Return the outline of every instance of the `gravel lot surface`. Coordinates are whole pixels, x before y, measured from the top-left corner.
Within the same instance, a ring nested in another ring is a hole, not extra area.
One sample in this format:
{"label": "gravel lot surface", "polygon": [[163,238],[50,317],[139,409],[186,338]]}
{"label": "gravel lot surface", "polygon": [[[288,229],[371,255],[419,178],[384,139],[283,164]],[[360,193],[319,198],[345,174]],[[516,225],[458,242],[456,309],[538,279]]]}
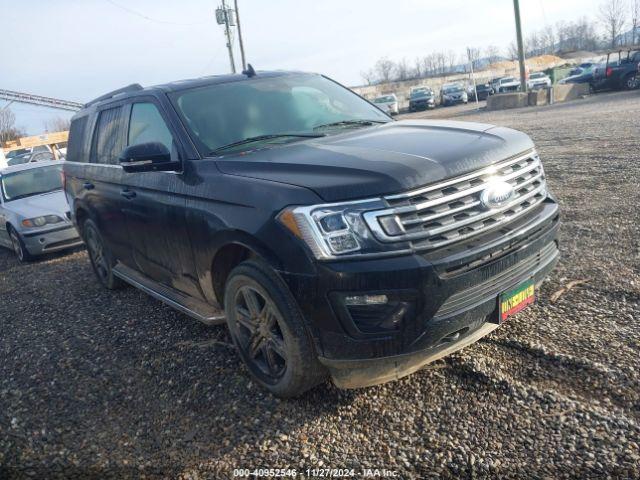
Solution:
{"label": "gravel lot surface", "polygon": [[[541,289],[539,302],[478,343],[401,381],[358,391],[341,391],[326,383],[297,400],[281,401],[255,387],[232,347],[225,328],[201,325],[132,288],[110,293],[98,286],[84,251],[52,256],[28,265],[19,265],[9,251],[0,250],[0,477],[76,477],[231,478],[234,468],[356,468],[385,468],[396,471],[399,478],[474,478],[491,476],[539,478],[640,477],[640,211],[640,92],[604,94],[572,103],[534,109],[475,113],[466,108],[446,108],[410,117],[451,116],[462,112],[460,119],[493,123],[523,130],[533,137],[544,161],[550,185],[561,203],[563,214],[563,261]],[[583,281],[553,301],[552,295],[575,280]]]}

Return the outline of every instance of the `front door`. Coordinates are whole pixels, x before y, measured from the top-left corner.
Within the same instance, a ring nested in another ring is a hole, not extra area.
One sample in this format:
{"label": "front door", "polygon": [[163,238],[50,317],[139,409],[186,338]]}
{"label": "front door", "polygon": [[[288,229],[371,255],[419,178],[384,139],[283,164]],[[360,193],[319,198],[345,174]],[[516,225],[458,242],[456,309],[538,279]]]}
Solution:
{"label": "front door", "polygon": [[[195,265],[185,219],[186,198],[183,194],[183,177],[181,172],[140,172],[138,173],[123,173],[122,193],[127,202],[124,210],[127,221],[133,257],[138,269],[153,280],[174,288],[197,298],[203,298],[195,270]],[[128,125],[127,146],[150,142],[159,142],[164,144],[177,159],[181,157],[180,149],[162,112],[162,107],[151,98],[147,101],[140,101],[131,105]]]}

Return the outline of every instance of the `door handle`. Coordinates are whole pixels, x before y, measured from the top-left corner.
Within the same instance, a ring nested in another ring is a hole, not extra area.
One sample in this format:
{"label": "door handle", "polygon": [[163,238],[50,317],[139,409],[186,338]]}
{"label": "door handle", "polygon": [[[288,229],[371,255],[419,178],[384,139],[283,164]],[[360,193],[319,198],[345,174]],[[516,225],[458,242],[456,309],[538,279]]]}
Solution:
{"label": "door handle", "polygon": [[125,190],[121,190],[120,194],[124,197],[128,199],[132,199],[132,198],[136,197],[136,192],[128,189],[123,189]]}
{"label": "door handle", "polygon": [[89,182],[84,182],[83,184],[83,188],[87,190],[91,190],[95,188],[94,184]]}

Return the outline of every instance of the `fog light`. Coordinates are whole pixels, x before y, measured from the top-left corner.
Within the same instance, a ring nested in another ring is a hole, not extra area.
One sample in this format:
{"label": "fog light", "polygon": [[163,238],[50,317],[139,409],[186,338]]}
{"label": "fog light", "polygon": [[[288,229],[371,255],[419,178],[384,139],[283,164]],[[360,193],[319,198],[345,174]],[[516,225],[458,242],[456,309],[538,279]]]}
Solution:
{"label": "fog light", "polygon": [[354,235],[350,233],[346,233],[342,234],[336,234],[331,236],[326,239],[333,253],[339,254],[351,252],[359,250],[360,246]]}
{"label": "fog light", "polygon": [[388,301],[388,297],[385,295],[353,295],[351,296],[346,296],[344,302],[345,300],[345,305],[350,306],[377,305],[385,305]]}

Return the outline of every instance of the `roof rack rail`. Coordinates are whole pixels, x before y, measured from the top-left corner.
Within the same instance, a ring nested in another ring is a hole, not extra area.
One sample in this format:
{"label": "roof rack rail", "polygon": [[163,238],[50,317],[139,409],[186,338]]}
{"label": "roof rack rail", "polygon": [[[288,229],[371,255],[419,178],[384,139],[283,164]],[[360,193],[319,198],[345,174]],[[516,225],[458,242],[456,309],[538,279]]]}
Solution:
{"label": "roof rack rail", "polygon": [[112,98],[117,95],[120,94],[132,92],[141,90],[144,88],[140,84],[134,83],[107,93],[85,104],[85,107],[87,107],[102,101]]}

